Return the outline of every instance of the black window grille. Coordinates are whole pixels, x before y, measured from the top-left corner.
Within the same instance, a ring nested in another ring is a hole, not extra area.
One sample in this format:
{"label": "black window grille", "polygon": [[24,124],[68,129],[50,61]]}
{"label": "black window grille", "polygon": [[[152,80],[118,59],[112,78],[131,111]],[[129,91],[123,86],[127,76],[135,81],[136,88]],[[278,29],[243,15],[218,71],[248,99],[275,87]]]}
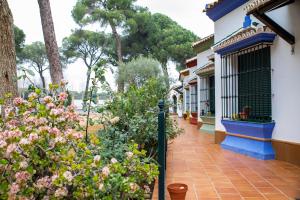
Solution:
{"label": "black window grille", "polygon": [[221,70],[222,100],[222,119],[249,121],[260,122],[268,122],[272,120],[271,93],[271,69],[270,48],[270,44],[260,44],[237,52],[222,56]]}
{"label": "black window grille", "polygon": [[209,113],[213,115],[215,114],[215,80],[213,75],[209,76],[206,76],[200,77],[200,114],[201,116],[208,115]]}
{"label": "black window grille", "polygon": [[186,99],[185,97],[186,103],[186,109],[185,107],[186,110],[184,111],[189,112],[190,110],[190,92],[187,88],[186,91],[185,95],[186,93]]}
{"label": "black window grille", "polygon": [[215,113],[215,76],[210,76],[209,79],[209,99],[210,111],[213,116]]}
{"label": "black window grille", "polygon": [[193,84],[195,85],[191,85],[191,112],[193,113],[197,112],[197,106],[198,108],[197,103],[197,84]]}

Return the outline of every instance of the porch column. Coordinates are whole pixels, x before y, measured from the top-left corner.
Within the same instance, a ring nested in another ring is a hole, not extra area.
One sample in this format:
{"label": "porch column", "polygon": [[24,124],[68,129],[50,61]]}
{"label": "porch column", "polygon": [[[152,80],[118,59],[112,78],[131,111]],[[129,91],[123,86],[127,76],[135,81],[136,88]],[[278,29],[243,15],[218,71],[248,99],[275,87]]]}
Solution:
{"label": "porch column", "polygon": [[183,112],[184,114],[187,110],[186,105],[186,90],[187,89],[183,88]]}
{"label": "porch column", "polygon": [[200,99],[201,101],[200,95],[201,95],[200,91],[200,87],[201,85],[200,80],[201,80],[199,76],[197,74],[197,111],[198,119],[200,118],[201,106]]}
{"label": "porch column", "polygon": [[192,109],[191,107],[193,106],[191,105],[192,99],[191,95],[192,91],[192,87],[193,86],[189,85],[189,112],[191,115]]}

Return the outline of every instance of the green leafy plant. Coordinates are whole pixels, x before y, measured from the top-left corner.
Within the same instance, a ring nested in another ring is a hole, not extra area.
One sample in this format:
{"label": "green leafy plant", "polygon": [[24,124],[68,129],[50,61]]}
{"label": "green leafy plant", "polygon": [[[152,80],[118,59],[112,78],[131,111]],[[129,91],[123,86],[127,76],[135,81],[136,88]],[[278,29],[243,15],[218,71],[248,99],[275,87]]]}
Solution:
{"label": "green leafy plant", "polygon": [[[48,95],[43,94],[42,90],[36,89],[30,93],[27,100],[17,97],[11,106],[6,106],[4,117],[0,119],[0,193],[1,199],[144,199],[144,196],[150,192],[149,186],[158,174],[156,165],[145,156],[146,152],[142,150],[138,150],[138,145],[133,144],[128,146],[124,153],[122,161],[112,157],[101,157],[102,152],[107,150],[101,146],[100,140],[92,135],[89,143],[84,142],[84,134],[79,129],[79,124],[80,118],[75,111],[74,106],[65,106],[68,96],[65,87],[65,81],[58,85],[51,84],[49,87],[50,91]],[[3,99],[0,103],[4,103]]]}
{"label": "green leafy plant", "polygon": [[[142,87],[138,88],[135,86],[130,87],[128,91],[122,94],[118,93],[113,96],[112,101],[108,102],[102,113],[103,116],[111,115],[118,117],[118,122],[109,128],[105,128],[99,131],[99,136],[102,140],[105,146],[111,146],[111,153],[116,153],[112,150],[118,148],[119,150],[124,149],[123,143],[127,143],[131,141],[138,144],[138,148],[141,150],[146,150],[148,158],[156,158],[157,143],[158,138],[157,137],[158,121],[157,116],[158,112],[158,108],[157,104],[160,99],[166,99],[167,95],[167,89],[164,84],[164,81],[157,79],[149,79]],[[166,114],[166,130],[167,138],[171,139],[176,137],[180,133],[180,129],[178,129],[172,119]],[[169,105],[167,101],[165,109],[168,110]],[[119,155],[123,155],[120,152]]]}

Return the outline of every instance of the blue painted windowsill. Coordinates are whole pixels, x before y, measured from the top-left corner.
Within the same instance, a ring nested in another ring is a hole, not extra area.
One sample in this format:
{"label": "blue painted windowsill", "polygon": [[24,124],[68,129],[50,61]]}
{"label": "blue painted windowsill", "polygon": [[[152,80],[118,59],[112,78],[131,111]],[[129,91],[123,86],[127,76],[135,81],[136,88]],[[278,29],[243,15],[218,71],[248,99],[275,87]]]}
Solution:
{"label": "blue painted windowsill", "polygon": [[225,47],[221,49],[216,50],[216,53],[223,55],[236,51],[240,50],[247,47],[257,44],[265,42],[273,42],[275,38],[276,34],[274,33],[268,33],[262,32],[240,41]]}

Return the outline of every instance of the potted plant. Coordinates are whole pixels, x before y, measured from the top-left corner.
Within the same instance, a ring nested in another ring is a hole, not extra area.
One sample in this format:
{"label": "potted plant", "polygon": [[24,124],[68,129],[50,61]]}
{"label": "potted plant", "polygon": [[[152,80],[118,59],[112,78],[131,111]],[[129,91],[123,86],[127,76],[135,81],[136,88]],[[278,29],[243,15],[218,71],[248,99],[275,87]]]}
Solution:
{"label": "potted plant", "polygon": [[190,118],[190,112],[188,111],[185,113],[187,114],[187,118],[185,119],[189,120]]}
{"label": "potted plant", "polygon": [[251,107],[247,106],[245,106],[244,105],[243,110],[244,111],[240,112],[240,118],[243,120],[247,120],[248,119],[250,115]]}
{"label": "potted plant", "polygon": [[184,120],[188,119],[187,118],[187,113],[184,113],[183,116]]}
{"label": "potted plant", "polygon": [[178,183],[174,183],[169,185],[168,186],[167,188],[171,198],[171,200],[185,200],[186,193],[188,190],[188,186],[186,184]]}
{"label": "potted plant", "polygon": [[197,118],[197,112],[192,112],[191,114],[193,118]]}

